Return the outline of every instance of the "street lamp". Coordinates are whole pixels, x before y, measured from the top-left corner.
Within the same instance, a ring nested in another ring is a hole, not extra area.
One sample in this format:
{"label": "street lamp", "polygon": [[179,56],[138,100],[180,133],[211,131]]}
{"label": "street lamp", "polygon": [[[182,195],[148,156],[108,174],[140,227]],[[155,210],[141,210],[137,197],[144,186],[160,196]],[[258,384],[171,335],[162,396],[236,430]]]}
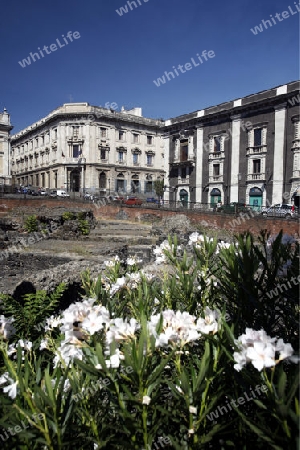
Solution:
{"label": "street lamp", "polygon": [[109,196],[110,194],[110,178],[108,179],[109,187]]}

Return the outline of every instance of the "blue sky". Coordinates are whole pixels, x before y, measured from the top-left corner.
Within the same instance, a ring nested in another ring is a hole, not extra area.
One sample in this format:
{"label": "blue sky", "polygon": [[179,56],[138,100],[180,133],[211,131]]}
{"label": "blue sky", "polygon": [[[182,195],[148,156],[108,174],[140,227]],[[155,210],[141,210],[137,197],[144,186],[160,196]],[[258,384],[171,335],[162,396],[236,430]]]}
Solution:
{"label": "blue sky", "polygon": [[[137,7],[120,16],[115,10],[127,4],[126,0],[53,0],[49,2],[38,0],[11,0],[0,7],[2,11],[0,34],[1,41],[0,110],[6,107],[11,116],[14,133],[29,125],[64,103],[85,101],[97,106],[110,102],[128,108],[141,105],[145,117],[162,118],[166,119],[197,110],[299,79],[299,15],[293,0],[231,0],[226,2],[219,0],[136,0]],[[204,50],[213,50],[216,56],[158,87],[152,82],[165,73],[196,58]],[[274,15],[288,10],[289,5],[295,13],[255,35],[249,30]],[[49,53],[42,58],[22,68],[19,62],[46,45]],[[51,52],[49,46],[59,40],[62,46],[64,42],[62,35],[66,36],[69,31],[78,31],[81,37]]]}

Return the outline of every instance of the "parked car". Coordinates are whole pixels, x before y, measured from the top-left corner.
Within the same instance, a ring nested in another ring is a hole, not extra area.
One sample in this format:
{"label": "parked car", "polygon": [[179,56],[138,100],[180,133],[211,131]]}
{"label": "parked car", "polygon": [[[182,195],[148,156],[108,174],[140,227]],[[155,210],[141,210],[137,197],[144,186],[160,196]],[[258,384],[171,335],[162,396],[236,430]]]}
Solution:
{"label": "parked car", "polygon": [[50,197],[54,197],[53,198],[57,197],[57,191],[56,190],[52,190],[51,192],[50,190]]}
{"label": "parked car", "polygon": [[124,203],[124,197],[120,196],[110,196],[108,197],[109,201],[117,203]]}
{"label": "parked car", "polygon": [[157,198],[153,197],[148,197],[147,199],[146,197],[146,202],[149,203],[154,203],[158,204],[159,202],[159,200]]}
{"label": "parked car", "polygon": [[225,213],[230,214],[232,214],[242,212],[248,212],[250,208],[245,205],[244,203],[232,202],[230,204],[226,205],[222,205],[215,210]]}
{"label": "parked car", "polygon": [[45,189],[41,189],[39,192],[39,195],[43,196],[47,196],[48,194],[46,190]]}
{"label": "parked car", "polygon": [[31,193],[32,196],[38,196],[38,192],[34,190],[32,190]]}
{"label": "parked car", "polygon": [[143,203],[142,200],[136,197],[130,197],[123,203],[126,205],[141,205]]}
{"label": "parked car", "polygon": [[62,198],[66,198],[71,196],[64,190],[58,190],[56,191],[57,193],[57,197]]}
{"label": "parked car", "polygon": [[279,217],[290,218],[298,216],[299,212],[298,208],[293,206],[292,204],[275,204],[270,207],[266,207],[262,208],[261,213],[264,216],[275,217]]}

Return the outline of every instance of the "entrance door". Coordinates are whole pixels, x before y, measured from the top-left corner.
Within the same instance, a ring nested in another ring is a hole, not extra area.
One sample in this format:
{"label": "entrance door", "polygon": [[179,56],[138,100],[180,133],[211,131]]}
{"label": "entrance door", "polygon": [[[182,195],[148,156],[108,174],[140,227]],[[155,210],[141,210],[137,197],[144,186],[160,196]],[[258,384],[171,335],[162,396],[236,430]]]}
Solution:
{"label": "entrance door", "polygon": [[188,193],[185,189],[181,189],[179,193],[180,197],[180,200],[183,206],[183,207],[187,207],[188,203]]}
{"label": "entrance door", "polygon": [[260,211],[262,206],[262,191],[260,188],[256,187],[252,188],[251,188],[249,192],[249,203],[251,207],[254,211]]}
{"label": "entrance door", "polygon": [[80,172],[77,170],[73,170],[70,175],[70,185],[71,191],[75,192],[79,192],[80,188]]}

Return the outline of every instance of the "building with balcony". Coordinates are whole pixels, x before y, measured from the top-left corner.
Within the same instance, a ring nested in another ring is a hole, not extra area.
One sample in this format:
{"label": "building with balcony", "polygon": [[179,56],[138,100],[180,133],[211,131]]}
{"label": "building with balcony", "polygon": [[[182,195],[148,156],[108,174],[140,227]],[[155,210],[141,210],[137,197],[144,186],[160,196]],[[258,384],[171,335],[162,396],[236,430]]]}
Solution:
{"label": "building with balcony", "polygon": [[300,184],[300,106],[299,82],[295,81],[287,84],[228,102],[167,120],[164,128],[165,160],[169,160],[170,169],[166,181],[167,188],[165,198],[175,202],[181,201],[186,204],[191,203],[205,203],[213,206],[221,200],[224,204],[239,202],[258,207],[281,202],[288,203],[293,199],[299,206]]}
{"label": "building with balcony", "polygon": [[94,191],[106,196],[114,192],[122,194],[137,193],[141,194],[154,195],[154,181],[164,177],[164,145],[161,135],[164,122],[159,120],[144,118],[139,107],[129,111],[123,110],[119,112],[99,107],[91,106],[87,103],[68,103],[54,110],[47,116],[11,137],[11,172],[17,185],[28,185],[52,189],[65,189],[73,192]]}
{"label": "building with balcony", "polygon": [[[144,118],[140,108],[120,112],[92,106],[87,103],[68,103],[52,111],[49,115],[11,137],[11,160],[5,157],[5,169],[8,174],[10,168],[16,184],[38,186],[46,188],[64,188],[70,191],[99,190],[101,195],[116,192],[124,194],[137,193],[153,196],[154,180],[165,179],[165,199],[187,205],[202,203],[212,206],[221,200],[224,204],[239,202],[259,207],[277,203],[288,203],[292,201],[299,206],[300,188],[300,81],[295,81],[281,86],[164,121]],[[7,113],[2,114],[4,125],[7,134],[11,128]]]}

